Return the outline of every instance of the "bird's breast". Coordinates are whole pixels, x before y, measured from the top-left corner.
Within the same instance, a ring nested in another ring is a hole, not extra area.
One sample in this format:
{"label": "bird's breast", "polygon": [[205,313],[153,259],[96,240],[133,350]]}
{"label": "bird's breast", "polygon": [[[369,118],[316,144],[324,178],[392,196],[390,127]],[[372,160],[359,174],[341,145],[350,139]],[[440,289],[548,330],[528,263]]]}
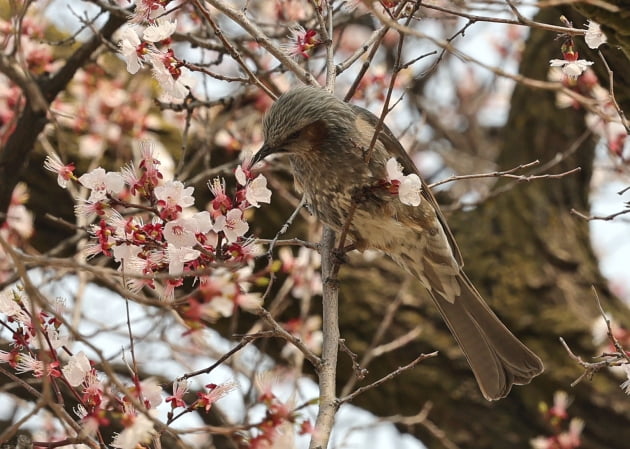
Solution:
{"label": "bird's breast", "polygon": [[344,226],[354,202],[359,201],[358,206],[371,208],[378,207],[379,200],[376,194],[362,202],[361,195],[362,191],[377,183],[379,177],[374,175],[371,169],[365,163],[354,158],[336,159],[318,156],[320,157],[291,157],[291,163],[296,184],[300,186],[312,211],[322,222],[336,229],[340,229]]}

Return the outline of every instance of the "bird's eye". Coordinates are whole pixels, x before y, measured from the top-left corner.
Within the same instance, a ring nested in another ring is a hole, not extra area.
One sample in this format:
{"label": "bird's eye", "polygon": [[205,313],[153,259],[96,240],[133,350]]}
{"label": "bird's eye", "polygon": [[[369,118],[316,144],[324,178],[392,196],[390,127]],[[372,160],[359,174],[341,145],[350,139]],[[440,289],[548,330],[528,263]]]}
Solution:
{"label": "bird's eye", "polygon": [[287,139],[289,140],[293,140],[298,138],[300,134],[299,130],[290,134]]}

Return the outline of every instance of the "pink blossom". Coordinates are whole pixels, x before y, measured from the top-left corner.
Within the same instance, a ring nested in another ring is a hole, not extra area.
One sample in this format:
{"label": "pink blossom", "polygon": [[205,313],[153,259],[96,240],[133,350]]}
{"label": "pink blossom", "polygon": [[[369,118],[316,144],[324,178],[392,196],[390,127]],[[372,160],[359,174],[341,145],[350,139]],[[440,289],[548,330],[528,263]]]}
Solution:
{"label": "pink blossom", "polygon": [[77,217],[82,218],[87,218],[95,214],[99,216],[105,216],[106,205],[99,201],[94,202],[82,199],[78,199],[74,207],[74,212]]}
{"label": "pink blossom", "polygon": [[568,417],[567,408],[569,404],[569,399],[567,393],[563,391],[557,391],[554,395],[554,401],[553,405],[549,411],[550,416],[556,417],[561,419],[565,419]]}
{"label": "pink blossom", "polygon": [[17,349],[14,349],[9,352],[1,350],[0,351],[0,363],[8,363],[12,368],[16,368],[20,355],[20,354]]}
{"label": "pink blossom", "polygon": [[261,308],[262,304],[262,298],[260,293],[256,292],[238,292],[235,299],[235,304],[239,306],[243,310],[248,311],[253,313]]}
{"label": "pink blossom", "polygon": [[237,388],[236,382],[230,381],[221,385],[211,384],[205,385],[208,391],[203,393],[198,393],[198,398],[195,404],[195,408],[204,408],[207,413],[214,403],[229,393]]}
{"label": "pink blossom", "polygon": [[137,23],[145,21],[149,21],[153,18],[158,16],[162,14],[166,11],[165,6],[172,0],[135,0],[135,7],[133,16],[131,17],[131,21]]}
{"label": "pink blossom", "polygon": [[225,192],[225,181],[220,178],[215,178],[210,182],[208,183],[208,187],[215,198],[211,203],[212,210],[211,212],[214,219],[224,214],[229,210],[232,209],[232,202]]}
{"label": "pink blossom", "polygon": [[101,381],[95,371],[91,370],[92,371],[87,372],[84,378],[83,383],[84,388],[82,398],[83,403],[87,405],[96,406],[100,405],[104,401],[103,390],[103,385]]}
{"label": "pink blossom", "polygon": [[73,410],[81,422],[81,431],[86,435],[93,437],[95,436],[101,424],[98,418],[93,414],[88,413],[84,406],[82,404],[78,404]]}
{"label": "pink blossom", "polygon": [[291,35],[289,38],[289,43],[283,46],[284,50],[288,52],[292,56],[301,56],[308,59],[313,49],[322,43],[318,36],[317,31],[312,29],[307,30],[300,26],[296,26],[291,31]]}
{"label": "pink blossom", "polygon": [[261,371],[257,372],[254,380],[254,384],[259,393],[259,401],[268,404],[272,402],[276,397],[272,390],[274,386],[279,382],[278,376],[274,372],[270,371]]}
{"label": "pink blossom", "polygon": [[154,187],[158,185],[159,181],[163,176],[157,166],[160,165],[160,161],[154,157],[155,149],[155,145],[149,141],[141,141],[140,144],[141,160],[139,167],[144,171],[147,183]]}
{"label": "pink blossom", "polygon": [[162,291],[160,295],[160,300],[170,304],[174,302],[175,298],[175,289],[183,285],[183,278],[178,278],[176,279],[168,279],[163,287]]}
{"label": "pink blossom", "polygon": [[575,449],[581,446],[582,441],[580,437],[584,426],[584,421],[579,418],[572,418],[569,424],[569,430],[558,435],[557,439],[558,443],[560,449]]}
{"label": "pink blossom", "polygon": [[38,378],[45,376],[59,377],[61,374],[58,368],[59,366],[59,361],[54,361],[46,364],[44,361],[38,360],[32,357],[28,354],[23,353],[19,355],[17,365],[15,368],[17,373],[24,373],[33,371],[33,375]]}
{"label": "pink blossom", "polygon": [[90,234],[97,239],[97,242],[90,243],[84,250],[85,253],[91,256],[102,253],[108,256],[112,256],[111,249],[116,243],[115,239],[112,236],[112,228],[108,226],[105,220],[101,219],[98,225],[92,225],[90,229]]}
{"label": "pink blossom", "polygon": [[[151,251],[143,253],[143,258],[137,257],[132,257],[125,261],[124,266],[124,272],[130,275],[125,279],[127,288],[131,291],[137,293],[144,287],[155,288],[155,283],[153,279],[147,276],[152,274],[159,269],[161,264],[165,257],[161,251]],[[144,278],[140,276],[144,274]]]}
{"label": "pink blossom", "polygon": [[189,384],[188,380],[184,379],[180,379],[173,382],[173,395],[166,398],[165,401],[171,403],[171,408],[173,409],[179,407],[186,407],[187,405],[183,398],[185,394],[189,392]]}

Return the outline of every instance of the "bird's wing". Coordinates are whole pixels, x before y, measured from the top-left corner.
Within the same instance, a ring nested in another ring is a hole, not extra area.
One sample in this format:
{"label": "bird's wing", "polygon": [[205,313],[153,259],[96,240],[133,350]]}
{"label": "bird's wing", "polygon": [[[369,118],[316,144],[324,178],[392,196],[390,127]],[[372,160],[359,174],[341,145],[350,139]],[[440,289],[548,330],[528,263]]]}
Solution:
{"label": "bird's wing", "polygon": [[[422,185],[422,197],[431,204],[441,225],[446,235],[452,250],[453,256],[460,267],[463,267],[463,260],[459,248],[434,196],[412,160],[398,140],[387,126],[383,124],[378,138],[388,152],[394,156],[402,164],[405,174],[414,173],[421,179]],[[369,111],[361,107],[355,105],[351,105],[352,109],[375,128],[379,120],[376,116]]]}

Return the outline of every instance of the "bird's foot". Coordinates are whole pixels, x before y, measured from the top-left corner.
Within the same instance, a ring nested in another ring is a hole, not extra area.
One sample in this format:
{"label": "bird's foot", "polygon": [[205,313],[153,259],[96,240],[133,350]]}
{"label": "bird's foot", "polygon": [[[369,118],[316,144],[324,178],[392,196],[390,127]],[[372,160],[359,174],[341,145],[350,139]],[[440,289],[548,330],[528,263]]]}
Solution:
{"label": "bird's foot", "polygon": [[348,263],[347,253],[357,248],[354,243],[341,248],[334,248],[332,251],[332,255],[334,263],[338,265],[342,265]]}

